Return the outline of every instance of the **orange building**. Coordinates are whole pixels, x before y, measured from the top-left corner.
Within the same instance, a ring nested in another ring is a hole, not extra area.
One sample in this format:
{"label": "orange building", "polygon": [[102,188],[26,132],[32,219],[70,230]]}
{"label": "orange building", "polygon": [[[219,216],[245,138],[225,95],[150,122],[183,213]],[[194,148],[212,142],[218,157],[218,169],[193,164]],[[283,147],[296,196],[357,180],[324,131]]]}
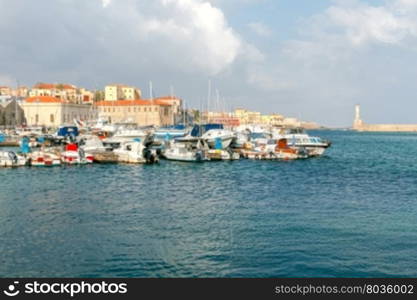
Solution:
{"label": "orange building", "polygon": [[111,123],[128,122],[132,122],[142,126],[154,125],[157,126],[166,126],[173,125],[175,122],[174,115],[175,106],[162,99],[156,98],[158,99],[148,100],[143,99],[129,100],[101,101],[95,103],[100,118],[107,120]]}

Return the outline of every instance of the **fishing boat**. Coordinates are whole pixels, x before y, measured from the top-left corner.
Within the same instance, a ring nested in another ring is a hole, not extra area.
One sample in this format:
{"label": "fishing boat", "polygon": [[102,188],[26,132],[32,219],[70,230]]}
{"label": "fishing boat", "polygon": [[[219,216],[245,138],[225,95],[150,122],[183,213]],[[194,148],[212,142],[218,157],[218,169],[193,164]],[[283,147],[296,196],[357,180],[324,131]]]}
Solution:
{"label": "fishing boat", "polygon": [[250,159],[271,160],[291,160],[303,158],[307,158],[309,156],[307,151],[303,147],[295,148],[289,147],[286,139],[281,139],[277,140],[273,139],[269,139],[266,144],[261,144],[253,149],[247,150],[242,151],[243,156]]}
{"label": "fishing boat", "polygon": [[61,153],[61,161],[66,164],[88,164],[93,163],[94,159],[93,155],[84,151],[84,150],[79,148],[77,144],[74,143],[66,144],[65,151]]}
{"label": "fishing boat", "polygon": [[28,160],[25,156],[15,153],[17,152],[11,151],[0,151],[0,167],[16,167],[23,166],[27,165],[28,161]]}
{"label": "fishing boat", "polygon": [[58,154],[41,150],[42,151],[31,152],[28,156],[30,159],[30,165],[33,166],[40,166],[44,167],[53,166],[57,166],[61,165],[61,159],[59,155]]}
{"label": "fishing boat", "polygon": [[147,164],[158,163],[159,159],[156,151],[149,148],[139,139],[129,142],[125,142],[117,149],[113,150],[113,152],[117,157],[117,162],[128,163],[149,163]]}
{"label": "fishing boat", "polygon": [[289,147],[301,149],[302,148],[308,151],[309,156],[320,156],[324,154],[325,150],[331,146],[331,142],[321,139],[320,137],[310,136],[305,132],[303,128],[292,128],[288,129],[281,129],[280,131],[273,134],[274,138],[279,138],[277,139],[283,138],[287,139]]}
{"label": "fishing boat", "polygon": [[170,141],[165,150],[163,154],[164,157],[169,160],[181,161],[190,162],[200,162],[208,160],[208,157],[206,156],[206,152],[208,149],[208,145],[206,144],[204,139],[197,137],[184,137]]}

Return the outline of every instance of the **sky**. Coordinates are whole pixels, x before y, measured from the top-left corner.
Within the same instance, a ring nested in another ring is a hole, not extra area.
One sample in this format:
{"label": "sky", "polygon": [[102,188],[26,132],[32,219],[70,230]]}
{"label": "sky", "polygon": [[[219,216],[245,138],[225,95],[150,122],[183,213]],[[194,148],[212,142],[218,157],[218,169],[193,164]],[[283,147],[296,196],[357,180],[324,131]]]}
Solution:
{"label": "sky", "polygon": [[[149,81],[153,82],[153,94],[157,96],[168,95],[172,91],[184,100],[187,107],[206,110],[209,102],[210,110],[244,108],[267,113],[277,113],[332,127],[346,127],[352,125],[355,104],[361,104],[362,118],[366,123],[417,123],[417,0],[166,0],[0,0],[0,85],[33,85],[38,82],[69,83],[92,89],[103,89],[106,84],[119,83],[133,85],[141,89],[144,97],[149,97]],[[209,81],[211,94],[208,102]]]}

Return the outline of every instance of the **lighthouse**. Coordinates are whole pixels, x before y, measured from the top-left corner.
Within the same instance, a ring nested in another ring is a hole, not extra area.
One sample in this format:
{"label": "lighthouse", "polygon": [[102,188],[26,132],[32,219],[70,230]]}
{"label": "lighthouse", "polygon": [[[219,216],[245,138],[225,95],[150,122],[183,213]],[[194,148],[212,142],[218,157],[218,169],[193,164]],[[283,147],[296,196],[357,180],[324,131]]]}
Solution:
{"label": "lighthouse", "polygon": [[360,117],[360,106],[361,105],[357,104],[355,106],[355,117],[353,127],[353,129],[360,130],[363,124],[363,123]]}

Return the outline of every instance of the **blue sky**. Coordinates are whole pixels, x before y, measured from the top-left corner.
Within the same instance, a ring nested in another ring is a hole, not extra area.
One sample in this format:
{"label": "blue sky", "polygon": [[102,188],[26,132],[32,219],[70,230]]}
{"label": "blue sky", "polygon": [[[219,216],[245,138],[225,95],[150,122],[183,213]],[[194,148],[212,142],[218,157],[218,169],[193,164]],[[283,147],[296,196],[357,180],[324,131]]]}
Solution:
{"label": "blue sky", "polygon": [[[206,106],[208,80],[212,82],[212,95],[218,90],[221,101],[228,108],[244,107],[266,113],[276,112],[333,127],[351,126],[354,106],[360,102],[364,121],[371,123],[417,123],[415,111],[417,91],[417,0],[366,1],[354,0],[106,0],[47,0],[41,1],[19,0],[0,0],[1,17],[0,22],[0,85],[15,85],[17,79],[21,84],[32,85],[37,82],[66,82],[89,88],[102,88],[109,83],[127,83],[141,88],[145,96],[149,95],[147,82],[152,81],[156,95],[169,94],[172,85],[177,95],[185,99],[189,106],[198,108]],[[212,110],[216,101],[212,99]]]}

